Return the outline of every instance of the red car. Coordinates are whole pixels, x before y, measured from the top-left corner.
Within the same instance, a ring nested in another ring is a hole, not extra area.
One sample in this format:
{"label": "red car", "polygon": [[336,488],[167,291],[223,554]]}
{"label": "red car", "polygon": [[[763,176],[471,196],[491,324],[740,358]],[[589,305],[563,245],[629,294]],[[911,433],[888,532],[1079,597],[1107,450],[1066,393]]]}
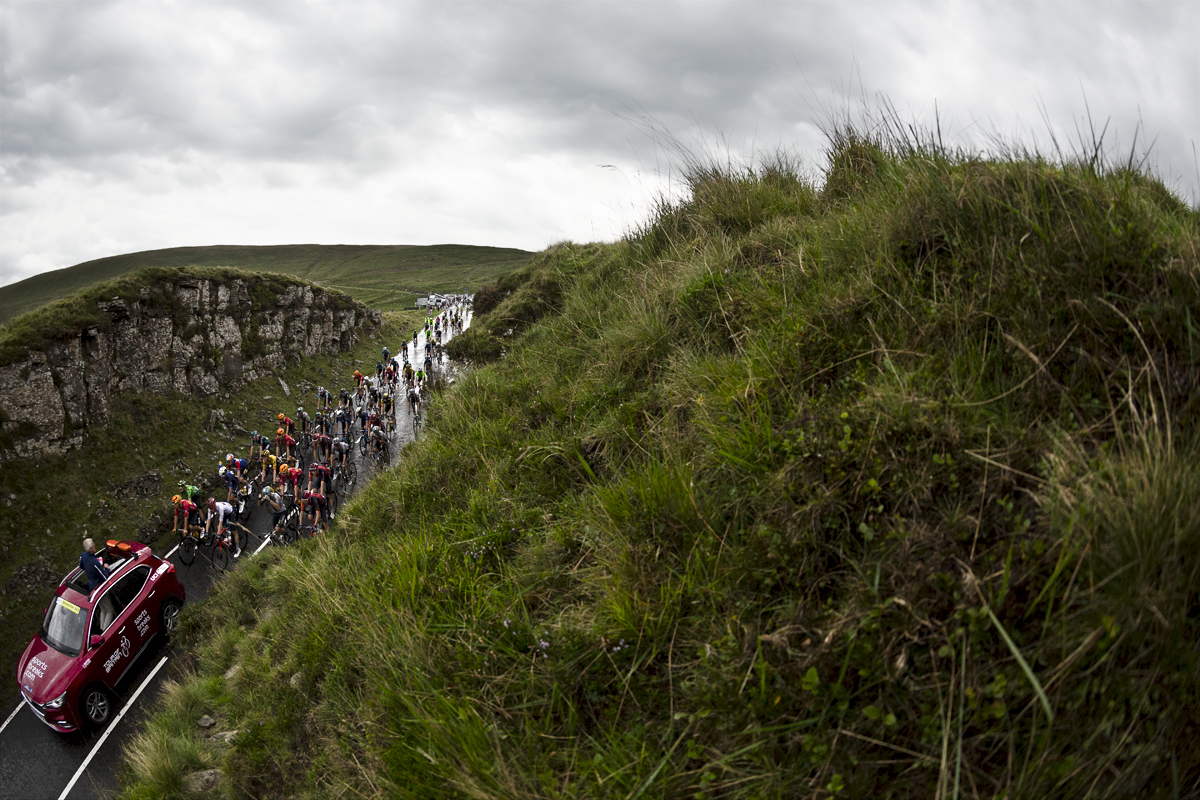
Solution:
{"label": "red car", "polygon": [[109,579],[89,593],[84,571],[76,567],[57,587],[53,601],[45,613],[42,628],[25,650],[17,666],[17,677],[25,703],[49,726],[59,732],[70,732],[88,725],[101,726],[107,722],[113,709],[114,687],[159,632],[170,634],[175,628],[186,590],[176,576],[174,565],[153,555],[148,544],[111,541],[96,554],[110,571]]}

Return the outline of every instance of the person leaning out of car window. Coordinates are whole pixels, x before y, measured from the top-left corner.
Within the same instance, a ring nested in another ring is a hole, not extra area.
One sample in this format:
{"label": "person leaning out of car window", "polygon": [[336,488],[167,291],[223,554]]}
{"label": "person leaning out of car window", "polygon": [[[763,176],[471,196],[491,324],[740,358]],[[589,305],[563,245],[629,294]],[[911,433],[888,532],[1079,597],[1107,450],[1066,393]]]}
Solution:
{"label": "person leaning out of car window", "polygon": [[88,592],[90,593],[100,586],[109,576],[109,571],[97,556],[94,541],[90,538],[85,538],[83,542],[83,552],[79,559],[79,565],[87,577],[88,583]]}

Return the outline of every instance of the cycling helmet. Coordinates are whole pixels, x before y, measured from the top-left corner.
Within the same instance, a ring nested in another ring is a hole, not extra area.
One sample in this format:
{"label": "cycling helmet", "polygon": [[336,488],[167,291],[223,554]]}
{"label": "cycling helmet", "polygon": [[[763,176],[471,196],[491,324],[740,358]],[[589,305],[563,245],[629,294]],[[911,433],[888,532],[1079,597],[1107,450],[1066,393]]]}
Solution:
{"label": "cycling helmet", "polygon": [[227,462],[233,461],[234,457],[235,456],[231,453],[227,453],[225,459],[226,463]]}
{"label": "cycling helmet", "polygon": [[283,420],[286,416],[282,413],[277,414],[277,420]]}
{"label": "cycling helmet", "polygon": [[207,502],[207,507],[211,509],[216,507],[216,502],[215,498],[210,497]]}
{"label": "cycling helmet", "polygon": [[305,490],[302,494],[302,499],[307,500],[311,498],[313,494],[313,492],[309,490]]}
{"label": "cycling helmet", "polygon": [[178,504],[182,501],[180,500],[182,499],[180,495],[176,494],[171,499],[172,504]]}
{"label": "cycling helmet", "polygon": [[177,485],[182,488],[186,486],[186,485],[185,481],[181,480],[180,480]]}
{"label": "cycling helmet", "polygon": [[271,491],[271,486],[263,486],[260,495],[266,497],[270,495]]}
{"label": "cycling helmet", "polygon": [[283,428],[282,427],[277,429],[277,435],[282,436],[285,432]]}
{"label": "cycling helmet", "polygon": [[302,406],[298,406],[297,409],[297,413],[300,414],[304,412],[304,410]]}
{"label": "cycling helmet", "polygon": [[259,431],[255,430],[251,432],[252,439],[257,439],[259,435]]}
{"label": "cycling helmet", "polygon": [[362,407],[358,407],[356,410],[356,413],[361,414],[363,411]]}
{"label": "cycling helmet", "polygon": [[222,478],[223,477],[225,476],[228,470],[225,466],[221,466],[219,469],[219,474]]}

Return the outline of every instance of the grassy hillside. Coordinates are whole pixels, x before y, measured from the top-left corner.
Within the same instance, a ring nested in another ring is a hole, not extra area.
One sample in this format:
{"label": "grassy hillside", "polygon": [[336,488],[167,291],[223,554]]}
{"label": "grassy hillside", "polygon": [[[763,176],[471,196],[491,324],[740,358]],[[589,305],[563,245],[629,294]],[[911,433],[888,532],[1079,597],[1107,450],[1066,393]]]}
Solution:
{"label": "grassy hillside", "polygon": [[[430,435],[357,498],[328,537],[240,570],[204,605],[184,612],[195,664],[126,753],[127,798],[182,796],[188,771],[221,766],[226,797],[784,798],[799,797],[1185,797],[1200,794],[1200,346],[1200,221],[1155,180],[1127,168],[1018,158],[987,161],[920,142],[837,132],[821,189],[783,160],[740,171],[691,163],[690,193],[615,246],[560,244],[478,296],[487,312],[454,347],[480,367],[431,405]],[[230,746],[202,740],[194,721],[205,712],[240,734]]]}
{"label": "grassy hillside", "polygon": [[370,307],[385,310],[411,309],[417,296],[433,291],[450,292],[474,289],[526,263],[531,254],[517,249],[452,245],[420,246],[285,245],[281,246],[234,246],[184,247],[140,252],[103,258],[35,276],[5,287],[0,294],[0,323],[101,281],[113,280],[128,273],[150,267],[230,267],[245,271],[289,274],[341,290]]}

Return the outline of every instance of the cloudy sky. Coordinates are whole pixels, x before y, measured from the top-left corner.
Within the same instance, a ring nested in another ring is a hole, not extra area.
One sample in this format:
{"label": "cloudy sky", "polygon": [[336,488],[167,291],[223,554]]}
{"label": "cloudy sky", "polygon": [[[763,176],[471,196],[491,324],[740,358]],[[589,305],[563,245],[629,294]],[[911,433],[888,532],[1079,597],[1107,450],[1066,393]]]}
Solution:
{"label": "cloudy sky", "polygon": [[904,117],[928,124],[938,111],[944,132],[969,145],[995,136],[1047,145],[1050,131],[1070,144],[1089,113],[1116,146],[1141,152],[1153,140],[1149,164],[1176,193],[1195,205],[1200,194],[1200,2],[783,3],[647,2],[281,2],[0,0],[0,285],[105,255],[182,245],[311,243],[481,244],[538,250],[560,240],[612,241],[642,219],[648,199],[669,187],[673,160],[662,131],[698,152],[713,150],[740,160],[781,146],[797,153],[817,174],[823,163],[822,125],[833,115],[884,95]]}

